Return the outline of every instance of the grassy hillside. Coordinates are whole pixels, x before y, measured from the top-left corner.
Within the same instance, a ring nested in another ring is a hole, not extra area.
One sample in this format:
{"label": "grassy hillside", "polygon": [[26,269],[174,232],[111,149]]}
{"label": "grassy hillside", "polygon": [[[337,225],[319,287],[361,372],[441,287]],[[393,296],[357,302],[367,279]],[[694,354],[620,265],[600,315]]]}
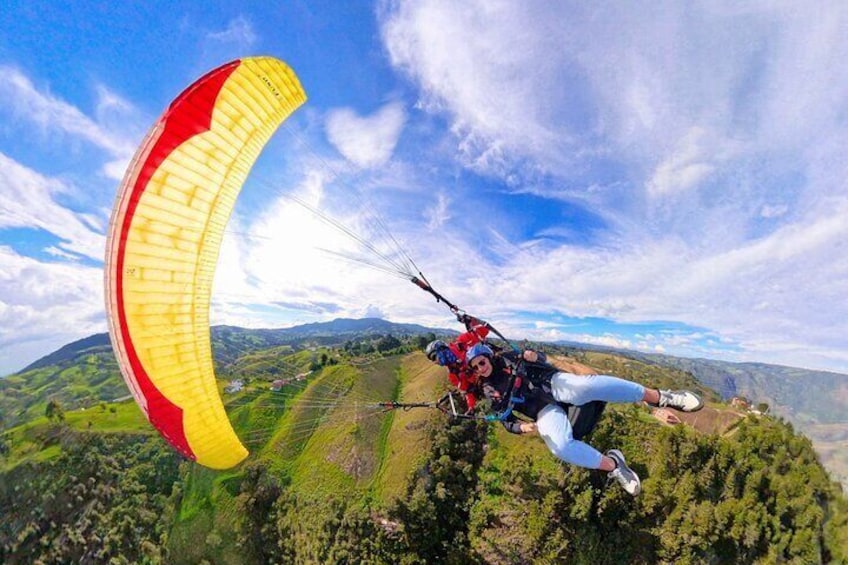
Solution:
{"label": "grassy hillside", "polygon": [[119,371],[110,347],[98,346],[83,350],[57,364],[48,365],[0,379],[0,419],[7,427],[45,415],[46,404],[51,400],[56,400],[64,407],[71,409],[95,405],[125,396],[129,393]]}
{"label": "grassy hillside", "polygon": [[[278,393],[268,391],[265,383],[233,396],[228,409],[240,437],[245,438],[252,451],[249,459],[235,470],[221,473],[194,466],[187,472],[183,495],[170,536],[169,551],[186,562],[215,558],[217,562],[240,563],[244,557],[237,548],[239,517],[245,502],[244,490],[255,486],[254,481],[267,483],[265,488],[275,492],[285,485],[287,494],[296,499],[299,512],[322,514],[329,500],[345,500],[385,507],[404,492],[407,479],[426,452],[425,421],[435,416],[427,411],[386,412],[374,407],[375,402],[409,398],[428,399],[443,384],[444,376],[419,353],[408,358],[392,357],[361,366],[329,366],[309,378],[306,384],[292,386]],[[213,543],[199,544],[197,539],[210,537]]]}
{"label": "grassy hillside", "polygon": [[[654,386],[699,388],[711,402],[703,412],[686,417],[684,426],[664,427],[641,406],[610,406],[591,440],[600,449],[621,448],[643,479],[644,494],[634,501],[617,488],[607,488],[603,474],[563,465],[550,455],[540,437],[509,435],[497,424],[451,419],[432,409],[382,411],[377,401],[432,401],[448,386],[444,373],[420,354],[356,356],[356,365],[346,349],[278,345],[244,351],[228,363],[228,375],[244,380],[244,390],[223,396],[231,422],[252,453],[244,463],[229,471],[212,471],[178,459],[151,428],[133,402],[92,404],[84,410],[66,406],[62,417],[46,418],[44,400],[54,393],[38,371],[52,371],[57,378],[103,378],[84,371],[90,352],[79,357],[84,367],[40,367],[31,372],[33,390],[45,392],[40,410],[31,406],[25,422],[5,428],[0,449],[0,562],[119,560],[178,563],[359,562],[638,562],[837,562],[848,557],[848,504],[818,464],[809,442],[778,421],[738,414],[684,371],[608,353],[580,352],[577,359],[603,372],[618,374]],[[274,377],[308,374],[272,392]]]}
{"label": "grassy hillside", "polygon": [[29,462],[38,462],[52,460],[60,454],[59,443],[64,436],[73,432],[80,432],[90,434],[110,434],[129,433],[154,437],[157,433],[151,427],[135,403],[128,401],[122,403],[102,404],[92,409],[67,412],[61,425],[51,422],[44,416],[37,417],[27,423],[11,428],[2,435],[8,450],[0,459],[0,470],[7,470]]}
{"label": "grassy hillside", "polygon": [[[420,410],[400,411],[391,413],[392,423],[385,442],[386,447],[373,491],[376,500],[386,506],[404,495],[409,481],[409,474],[422,466],[428,451],[427,423],[434,418],[444,418],[441,414]],[[434,365],[421,355],[412,355],[403,359],[400,368],[400,389],[397,399],[402,402],[425,402],[438,398],[444,391],[447,385],[442,370]]]}

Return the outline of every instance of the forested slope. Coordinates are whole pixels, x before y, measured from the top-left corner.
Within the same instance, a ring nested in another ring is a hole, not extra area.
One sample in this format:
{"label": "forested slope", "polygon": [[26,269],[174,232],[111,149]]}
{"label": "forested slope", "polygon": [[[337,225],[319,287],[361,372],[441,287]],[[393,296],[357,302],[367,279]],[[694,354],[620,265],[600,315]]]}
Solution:
{"label": "forested slope", "polygon": [[[779,419],[749,416],[718,434],[701,432],[689,425],[663,427],[642,407],[630,405],[609,409],[590,441],[600,449],[620,448],[643,480],[643,495],[633,499],[599,473],[562,465],[553,458],[538,437],[515,436],[482,421],[450,419],[436,410],[383,411],[374,409],[374,400],[428,401],[437,398],[447,385],[443,373],[419,353],[375,355],[368,362],[347,360],[341,348],[298,353],[272,348],[250,361],[260,367],[281,355],[300,368],[321,359],[324,363],[287,392],[273,392],[262,378],[249,379],[244,392],[225,396],[234,426],[253,451],[246,463],[228,472],[212,471],[180,460],[148,426],[131,402],[39,418],[6,430],[0,465],[0,561],[7,563],[57,562],[278,563],[300,562],[459,563],[573,562],[578,563],[839,563],[848,560],[848,512],[844,496],[821,467],[809,441]],[[689,374],[606,355],[582,359],[609,373],[615,369],[650,385],[695,386]],[[718,413],[729,410],[713,396],[710,408]]]}

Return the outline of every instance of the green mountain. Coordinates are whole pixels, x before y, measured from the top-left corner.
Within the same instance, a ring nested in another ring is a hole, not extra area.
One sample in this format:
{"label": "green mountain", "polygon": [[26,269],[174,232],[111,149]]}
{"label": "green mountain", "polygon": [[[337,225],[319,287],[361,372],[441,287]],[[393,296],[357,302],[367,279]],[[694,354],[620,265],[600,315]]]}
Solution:
{"label": "green mountain", "polygon": [[[564,351],[582,355],[608,353],[664,370],[674,369],[691,376],[725,400],[740,395],[755,404],[766,403],[773,414],[785,419],[811,439],[824,464],[837,480],[848,486],[848,375],[758,363],[735,363],[706,359],[692,359],[576,344],[562,345]],[[121,378],[113,357],[107,334],[98,334],[67,345],[37,361],[15,375],[0,379],[0,421],[9,426],[43,415],[49,400],[55,400],[68,409],[79,409],[126,397],[129,393]],[[338,319],[330,322],[309,324],[283,329],[247,329],[228,326],[212,327],[213,353],[220,379],[238,378],[244,372],[272,380],[308,369],[316,360],[311,360],[299,367],[279,364],[273,357],[255,357],[253,353],[269,350],[277,352],[354,344],[357,348],[348,347],[347,352],[353,354],[363,349],[377,349],[377,339],[386,336],[417,336],[450,335],[455,332],[412,324],[398,324],[375,318],[360,319]],[[613,364],[608,368],[598,367],[625,376],[631,376],[624,364]],[[372,344],[365,348],[356,344]]]}
{"label": "green mountain", "polygon": [[70,344],[34,363],[21,372],[0,379],[0,423],[11,426],[43,416],[48,402],[52,399],[69,408],[88,407],[129,395],[128,390],[121,376],[106,334],[99,334]]}
{"label": "green mountain", "polygon": [[[53,361],[9,378],[21,380],[16,391],[39,399],[40,413],[29,398],[0,395],[16,422],[5,421],[0,443],[0,562],[293,563],[503,563],[572,561],[586,563],[839,563],[848,561],[848,503],[816,459],[811,443],[782,421],[765,416],[741,415],[720,401],[720,394],[704,389],[711,405],[684,426],[662,426],[642,406],[611,406],[590,440],[598,449],[621,448],[643,480],[643,494],[634,500],[615,486],[607,487],[603,474],[560,464],[538,437],[514,436],[482,421],[452,419],[430,408],[385,411],[379,401],[424,402],[438,399],[447,386],[444,374],[419,352],[428,335],[339,332],[328,347],[328,330],[281,341],[243,329],[213,329],[213,346],[220,371],[243,380],[243,390],[223,394],[230,420],[252,453],[246,462],[228,471],[212,471],[180,459],[148,425],[133,401],[95,403],[79,409],[56,400],[63,384],[105,392],[105,379],[120,379],[95,340],[67,349]],[[573,357],[596,368],[655,386],[698,387],[690,372],[616,354],[564,349]],[[269,384],[281,374],[309,374],[274,391]],[[725,422],[716,434],[699,420],[708,415]]]}
{"label": "green mountain", "polygon": [[[0,379],[0,422],[10,426],[43,415],[49,400],[55,400],[67,409],[78,409],[129,397],[129,393],[115,361],[108,335],[104,333],[91,336],[69,344],[33,363],[16,374]],[[436,332],[444,334],[448,330],[435,330],[412,324],[399,324],[373,318],[359,320],[337,319],[329,322],[308,324],[284,329],[249,329],[227,326],[214,326],[211,330],[213,356],[219,378],[238,378],[243,370],[260,371],[256,363],[251,364],[251,353],[287,346],[291,352],[314,347],[340,345],[354,337],[359,341],[376,342],[383,336],[428,336]],[[291,366],[283,367],[276,362],[264,364],[269,377],[284,376],[293,370]]]}
{"label": "green mountain", "polygon": [[[432,333],[448,334],[457,333],[450,330],[436,330],[415,324],[405,324],[389,322],[378,318],[350,319],[341,318],[326,322],[305,324],[283,329],[248,329],[231,326],[212,326],[211,331],[214,353],[217,361],[224,362],[237,356],[246,350],[267,348],[282,345],[301,344],[312,337],[317,345],[325,342],[331,344],[339,343],[344,338],[354,336],[358,337],[389,334],[398,335],[424,335]],[[53,366],[66,366],[77,362],[81,354],[112,353],[108,334],[101,333],[73,342],[38,360],[21,370],[18,374],[30,372],[37,369]]]}
{"label": "green mountain", "polygon": [[783,418],[811,439],[822,462],[835,478],[848,488],[848,375],[824,371],[809,370],[784,366],[759,363],[734,363],[705,359],[691,359],[652,354],[636,354],[628,352],[628,356],[642,361],[680,370],[690,374],[703,384],[719,392],[725,400],[736,396],[746,398],[753,406],[765,404],[773,415]]}

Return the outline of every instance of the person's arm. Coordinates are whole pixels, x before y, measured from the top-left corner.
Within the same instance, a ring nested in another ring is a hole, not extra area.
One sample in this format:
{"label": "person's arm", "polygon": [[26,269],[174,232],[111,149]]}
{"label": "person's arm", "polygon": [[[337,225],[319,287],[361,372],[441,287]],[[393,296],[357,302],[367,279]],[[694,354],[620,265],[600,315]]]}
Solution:
{"label": "person's arm", "polygon": [[547,363],[547,358],[546,354],[540,351],[530,350],[525,350],[522,355],[523,359],[531,363]]}
{"label": "person's arm", "polygon": [[493,409],[498,409],[497,408],[502,402],[502,397],[499,391],[489,382],[486,382],[481,385],[483,395],[491,402]]}
{"label": "person's arm", "polygon": [[534,433],[537,431],[537,426],[535,422],[522,422],[520,425],[521,434]]}
{"label": "person's arm", "polygon": [[[484,395],[491,403],[491,409],[494,413],[498,414],[507,408],[508,404],[508,400],[489,382],[484,382],[481,387]],[[516,418],[514,414],[510,413],[501,423],[509,433],[518,434],[524,434],[536,432],[536,424],[533,422],[527,422]]]}
{"label": "person's arm", "polygon": [[489,328],[484,324],[480,324],[473,326],[471,331],[475,334],[479,341],[483,341],[486,339],[490,332]]}
{"label": "person's arm", "polygon": [[465,325],[467,330],[466,334],[475,334],[478,341],[484,340],[491,331],[486,322],[480,320],[472,316],[466,315],[464,314],[459,320]]}
{"label": "person's arm", "polygon": [[507,419],[501,421],[504,428],[510,433],[519,435],[522,434],[521,427],[522,422],[518,420],[511,414]]}
{"label": "person's arm", "polygon": [[536,431],[536,424],[533,422],[528,422],[520,420],[511,415],[508,419],[502,422],[503,425],[508,432],[519,435],[524,434],[532,433]]}

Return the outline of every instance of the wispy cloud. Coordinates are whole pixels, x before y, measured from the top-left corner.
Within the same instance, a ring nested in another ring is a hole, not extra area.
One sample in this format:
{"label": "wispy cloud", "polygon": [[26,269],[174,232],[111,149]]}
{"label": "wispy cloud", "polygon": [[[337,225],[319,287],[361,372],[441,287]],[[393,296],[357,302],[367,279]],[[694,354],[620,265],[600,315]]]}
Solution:
{"label": "wispy cloud", "polygon": [[698,187],[716,169],[716,165],[712,163],[713,155],[706,155],[701,141],[704,137],[705,133],[701,128],[695,127],[687,133],[677,149],[677,153],[671,155],[664,161],[658,164],[652,176],[647,183],[647,193],[652,196],[664,196]]}
{"label": "wispy cloud", "polygon": [[105,330],[105,319],[102,290],[102,270],[73,264],[44,263],[18,254],[6,246],[0,246],[0,376],[21,368],[21,359],[34,359],[75,339]]}
{"label": "wispy cloud", "polygon": [[585,7],[555,3],[472,2],[460,5],[424,0],[381,5],[382,34],[391,60],[418,87],[420,108],[450,120],[457,150],[469,169],[496,177],[509,186],[535,180],[527,172],[546,171],[553,179],[533,189],[548,197],[576,199],[608,223],[597,247],[547,246],[539,252],[518,241],[522,254],[480,267],[479,287],[490,299],[489,308],[532,306],[542,314],[552,311],[630,321],[663,319],[707,327],[757,353],[770,341],[810,345],[809,363],[837,367],[847,346],[848,312],[841,297],[848,288],[848,265],[839,250],[848,245],[848,233],[841,227],[848,201],[845,191],[848,99],[848,36],[838,31],[848,25],[848,6],[835,5],[809,10],[771,3]]}
{"label": "wispy cloud", "polygon": [[210,32],[207,37],[212,41],[228,44],[234,44],[238,46],[249,47],[256,42],[258,38],[249,19],[243,15],[234,18],[229,21],[225,29],[218,31]]}
{"label": "wispy cloud", "polygon": [[478,169],[506,170],[516,156],[539,153],[550,155],[550,145],[569,146],[570,120],[568,90],[559,89],[556,93],[564,97],[555,104],[540,103],[538,88],[575,78],[572,72],[576,68],[558,64],[563,48],[558,42],[563,34],[550,35],[551,29],[537,29],[545,20],[545,10],[507,2],[454,4],[441,2],[426,1],[395,4],[396,11],[383,13],[383,37],[392,63],[407,73],[421,88],[420,107],[433,112],[445,112],[453,118],[453,130],[461,140],[458,148],[466,162]]}
{"label": "wispy cloud", "polygon": [[[63,133],[76,138],[82,139],[100,148],[112,156],[128,160],[134,149],[134,141],[105,128],[101,124],[87,116],[76,107],[57,97],[37,89],[29,77],[14,67],[0,65],[0,105],[18,121],[35,125],[49,133]],[[100,89],[98,112],[105,118],[114,108],[127,108],[126,103],[104,89]]]}
{"label": "wispy cloud", "polygon": [[332,110],[328,113],[326,127],[328,139],[345,157],[359,167],[370,168],[385,164],[390,157],[396,145],[406,119],[404,109],[400,103],[389,103],[370,116],[361,117],[349,108]]}
{"label": "wispy cloud", "polygon": [[71,191],[62,181],[46,177],[16,162],[0,152],[0,228],[26,228],[42,230],[59,238],[56,247],[67,256],[68,252],[101,261],[103,257],[105,245],[105,237],[101,232],[93,230],[84,215],[80,215],[57,203],[56,196]]}
{"label": "wispy cloud", "polygon": [[[355,188],[345,185],[340,194],[331,194],[327,187],[344,169],[344,163],[323,161],[310,166],[310,159],[304,158],[305,168],[300,181],[283,195],[277,197],[261,210],[234,217],[224,239],[215,285],[216,307],[213,312],[215,324],[225,320],[250,327],[259,325],[276,326],[317,321],[330,312],[335,316],[362,317],[378,299],[382,308],[402,303],[406,288],[385,272],[392,266],[377,254],[358,243],[358,238],[364,239],[378,251],[390,253],[392,244],[385,233],[375,233],[374,215]],[[272,305],[259,312],[243,308],[244,303]]]}
{"label": "wispy cloud", "polygon": [[427,229],[432,231],[442,227],[447,222],[451,219],[449,207],[449,200],[444,194],[440,193],[436,195],[435,200],[431,206],[425,209],[424,214],[427,219]]}

